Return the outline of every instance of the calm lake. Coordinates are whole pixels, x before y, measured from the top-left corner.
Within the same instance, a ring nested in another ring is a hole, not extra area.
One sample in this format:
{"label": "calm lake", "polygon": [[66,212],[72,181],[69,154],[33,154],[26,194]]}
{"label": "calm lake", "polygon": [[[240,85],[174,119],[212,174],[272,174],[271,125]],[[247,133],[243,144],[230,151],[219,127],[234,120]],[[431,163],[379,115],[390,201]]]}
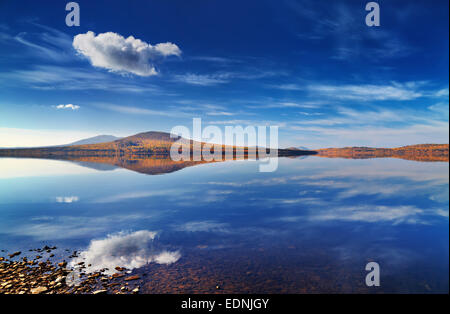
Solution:
{"label": "calm lake", "polygon": [[[449,293],[449,164],[445,162],[420,162],[395,159],[330,159],[312,156],[300,158],[280,158],[278,170],[271,173],[258,172],[258,161],[233,161],[198,165],[167,173],[151,175],[105,164],[36,159],[0,158],[0,242],[1,256],[19,250],[31,256],[36,254],[27,250],[45,245],[58,246],[54,259],[65,259],[75,249],[80,256],[72,260],[72,265],[83,258],[91,271],[124,266],[143,276],[142,291],[149,293],[337,293],[342,292]],[[367,287],[365,265],[372,260],[380,264],[382,284],[378,287]]]}

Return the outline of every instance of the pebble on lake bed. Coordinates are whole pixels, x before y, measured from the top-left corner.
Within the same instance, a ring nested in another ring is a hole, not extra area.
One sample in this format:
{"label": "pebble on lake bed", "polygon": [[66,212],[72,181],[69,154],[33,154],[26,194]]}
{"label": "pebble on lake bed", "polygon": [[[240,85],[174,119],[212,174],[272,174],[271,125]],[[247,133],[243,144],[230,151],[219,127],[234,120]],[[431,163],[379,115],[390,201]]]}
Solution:
{"label": "pebble on lake bed", "polygon": [[[24,257],[19,260],[11,260],[22,253],[18,251],[8,255],[10,258],[0,256],[0,294],[84,294],[129,293],[135,294],[139,292],[139,286],[132,288],[128,286],[128,281],[140,279],[140,276],[136,275],[125,277],[124,274],[116,273],[111,276],[105,274],[106,268],[96,272],[88,273],[83,269],[84,262],[80,262],[75,269],[67,269],[67,261],[63,261],[51,262],[50,260],[42,261],[42,256],[37,256],[33,259]],[[42,249],[29,250],[31,251],[44,251],[57,249],[54,247],[47,246]],[[117,286],[124,288],[118,290],[108,290]],[[126,269],[118,266],[116,271],[123,271]],[[72,256],[78,254],[74,250]],[[73,278],[77,278],[75,282]]]}

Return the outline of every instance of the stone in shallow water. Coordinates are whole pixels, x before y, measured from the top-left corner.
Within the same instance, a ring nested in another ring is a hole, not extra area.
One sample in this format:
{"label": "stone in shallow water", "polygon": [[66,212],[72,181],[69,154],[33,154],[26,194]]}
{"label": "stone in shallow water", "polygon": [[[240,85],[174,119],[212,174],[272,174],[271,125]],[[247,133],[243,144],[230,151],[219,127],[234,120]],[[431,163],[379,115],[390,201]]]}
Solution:
{"label": "stone in shallow water", "polygon": [[48,288],[43,286],[39,286],[41,287],[38,287],[31,289],[31,293],[34,294],[40,294],[48,291]]}
{"label": "stone in shallow water", "polygon": [[21,251],[16,251],[18,252],[15,252],[11,254],[9,254],[9,257],[12,258],[21,254]]}
{"label": "stone in shallow water", "polygon": [[140,279],[140,276],[138,275],[133,275],[135,276],[130,276],[125,278],[124,280],[126,281],[130,281]]}
{"label": "stone in shallow water", "polygon": [[124,276],[124,275],[119,273],[115,273],[111,276],[114,278],[119,278]]}

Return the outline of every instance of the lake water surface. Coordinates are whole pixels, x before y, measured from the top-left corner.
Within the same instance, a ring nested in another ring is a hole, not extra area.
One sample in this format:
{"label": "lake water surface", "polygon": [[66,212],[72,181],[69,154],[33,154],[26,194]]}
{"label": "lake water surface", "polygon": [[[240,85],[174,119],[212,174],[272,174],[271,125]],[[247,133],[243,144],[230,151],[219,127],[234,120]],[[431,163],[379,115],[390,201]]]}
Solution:
{"label": "lake water surface", "polygon": [[[4,250],[0,255],[19,250],[32,255],[28,250],[48,244],[57,246],[56,259],[67,258],[67,250],[81,252],[79,257],[72,260],[72,265],[83,258],[91,271],[107,267],[112,271],[115,266],[123,266],[143,275],[142,291],[150,293],[288,293],[393,292],[404,293],[427,292],[448,292],[449,260],[449,164],[444,162],[419,162],[394,159],[372,159],[358,160],[309,157],[305,158],[280,158],[278,170],[271,173],[258,173],[258,161],[235,161],[197,165],[166,174],[150,175],[108,165],[53,160],[0,158],[0,249]],[[381,270],[381,287],[365,286],[366,264],[371,261],[379,263]]]}

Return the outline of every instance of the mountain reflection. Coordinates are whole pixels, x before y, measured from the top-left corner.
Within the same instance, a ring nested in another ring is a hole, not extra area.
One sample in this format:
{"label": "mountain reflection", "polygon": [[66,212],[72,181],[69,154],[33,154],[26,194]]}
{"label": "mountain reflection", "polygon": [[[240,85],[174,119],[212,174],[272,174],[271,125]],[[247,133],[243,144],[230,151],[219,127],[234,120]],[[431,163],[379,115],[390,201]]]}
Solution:
{"label": "mountain reflection", "polygon": [[155,175],[169,173],[177,171],[187,167],[191,167],[199,164],[210,163],[207,161],[174,161],[168,157],[141,157],[137,156],[132,158],[114,157],[85,157],[71,158],[67,160],[73,161],[82,166],[99,170],[112,170],[116,167],[123,168],[137,172],[151,175]]}

